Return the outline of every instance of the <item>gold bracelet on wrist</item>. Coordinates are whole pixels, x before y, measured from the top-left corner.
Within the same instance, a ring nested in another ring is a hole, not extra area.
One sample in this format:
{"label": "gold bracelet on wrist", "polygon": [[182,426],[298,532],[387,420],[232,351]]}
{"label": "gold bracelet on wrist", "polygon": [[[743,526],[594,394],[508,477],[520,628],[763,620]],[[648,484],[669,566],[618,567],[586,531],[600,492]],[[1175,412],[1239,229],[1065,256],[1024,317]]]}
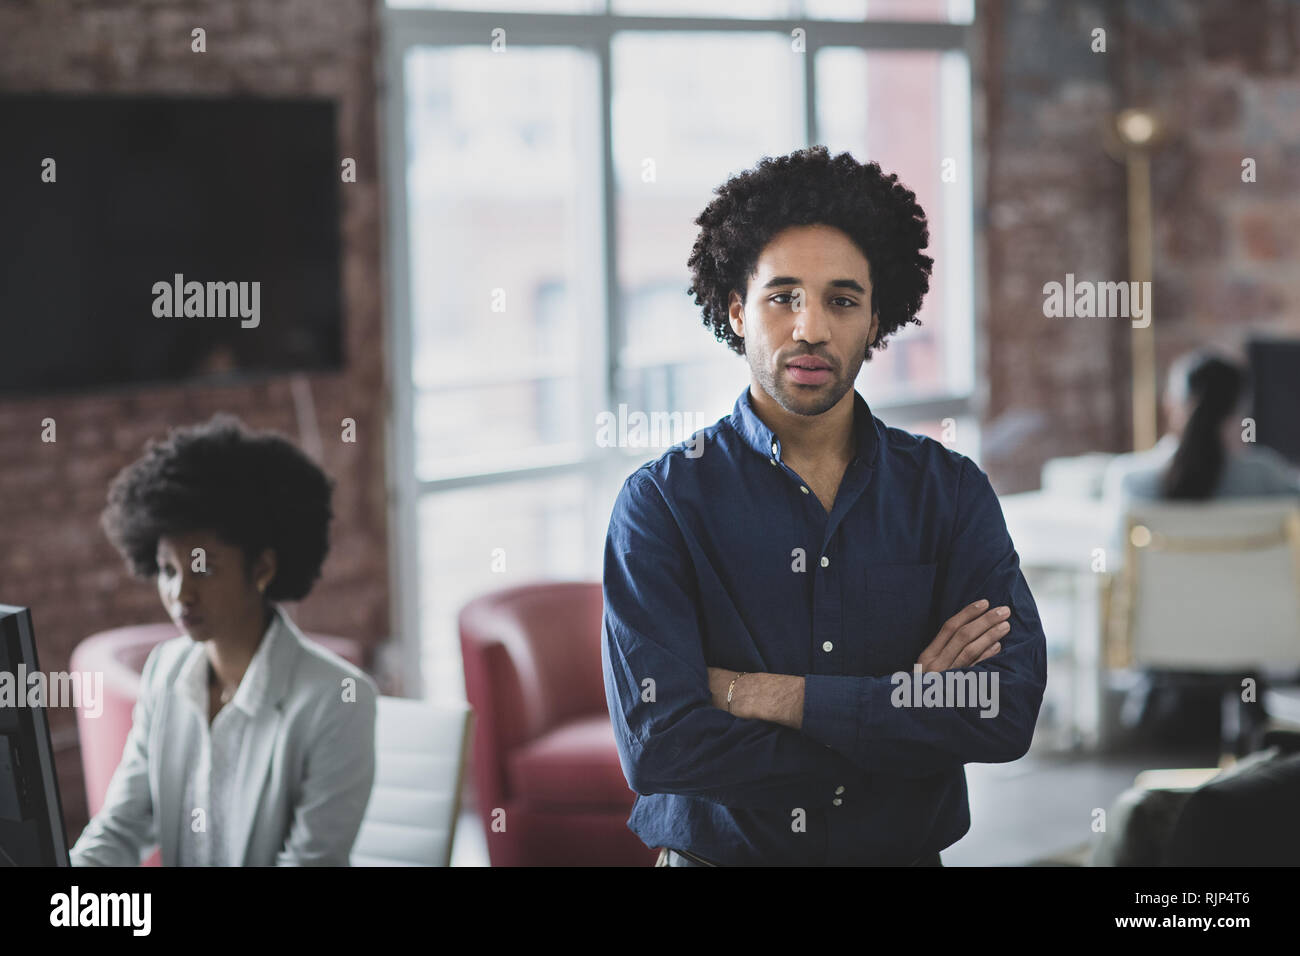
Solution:
{"label": "gold bracelet on wrist", "polygon": [[728,713],[731,713],[731,705],[733,698],[735,687],[737,682],[741,677],[746,676],[747,672],[739,672],[733,678],[730,683],[726,699]]}

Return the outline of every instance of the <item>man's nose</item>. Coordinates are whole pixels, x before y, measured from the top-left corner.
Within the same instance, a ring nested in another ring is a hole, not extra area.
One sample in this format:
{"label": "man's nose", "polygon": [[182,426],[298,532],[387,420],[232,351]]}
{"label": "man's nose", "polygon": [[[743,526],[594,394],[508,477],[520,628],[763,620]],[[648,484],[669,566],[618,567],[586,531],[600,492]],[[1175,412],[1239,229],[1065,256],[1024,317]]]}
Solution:
{"label": "man's nose", "polygon": [[830,327],[829,319],[824,310],[819,304],[806,300],[804,310],[795,312],[795,320],[793,332],[793,339],[800,341],[804,341],[815,344],[828,340]]}

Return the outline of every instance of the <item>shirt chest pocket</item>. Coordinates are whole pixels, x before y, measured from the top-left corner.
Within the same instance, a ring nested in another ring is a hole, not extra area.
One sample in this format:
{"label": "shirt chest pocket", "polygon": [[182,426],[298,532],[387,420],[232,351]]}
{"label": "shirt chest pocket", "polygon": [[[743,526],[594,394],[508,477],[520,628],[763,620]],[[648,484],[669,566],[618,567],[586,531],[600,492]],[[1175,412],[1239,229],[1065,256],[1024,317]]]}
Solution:
{"label": "shirt chest pocket", "polygon": [[934,584],[937,564],[869,564],[865,572],[865,658],[869,674],[883,676],[899,671],[910,671],[915,660],[938,632],[930,620]]}

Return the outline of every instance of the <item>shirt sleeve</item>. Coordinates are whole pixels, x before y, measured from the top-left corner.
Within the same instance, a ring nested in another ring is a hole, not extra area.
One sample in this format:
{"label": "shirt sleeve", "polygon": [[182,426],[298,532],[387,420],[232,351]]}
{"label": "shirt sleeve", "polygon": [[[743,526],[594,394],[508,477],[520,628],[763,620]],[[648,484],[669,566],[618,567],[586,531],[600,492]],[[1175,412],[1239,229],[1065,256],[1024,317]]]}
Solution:
{"label": "shirt sleeve", "polygon": [[300,785],[288,836],[275,862],[280,866],[347,866],[370,798],[375,772],[375,728],[377,708],[377,687],[366,675],[356,676],[355,699],[344,696],[341,684],[328,688],[315,726],[320,728],[308,752],[305,776]]}
{"label": "shirt sleeve", "polygon": [[1039,616],[1004,521],[1000,505],[986,476],[968,459],[963,459],[958,485],[956,517],[939,598],[940,621],[946,620],[966,605],[985,597],[992,607],[1009,605],[1011,627],[998,654],[978,664],[955,672],[988,673],[993,706],[894,706],[896,683],[891,677],[806,675],[802,732],[852,759],[855,765],[869,772],[884,771],[907,776],[925,776],[969,762],[1005,763],[1022,757],[1029,749],[1046,682],[1046,641]]}
{"label": "shirt sleeve", "polygon": [[157,847],[158,837],[149,779],[149,740],[152,729],[153,701],[153,684],[163,644],[157,644],[151,651],[142,670],[139,691],[132,713],[132,722],[121,759],[110,781],[102,808],[89,822],[68,854],[72,866],[136,866]]}
{"label": "shirt sleeve", "polygon": [[732,808],[819,808],[832,806],[837,788],[862,783],[864,776],[848,759],[792,729],[763,721],[739,718],[711,704],[704,637],[699,624],[699,602],[704,599],[690,570],[693,565],[686,543],[660,490],[649,476],[640,471],[626,481],[613,509],[605,550],[602,661],[607,698],[622,767],[631,789],[640,794],[671,793],[701,798]]}

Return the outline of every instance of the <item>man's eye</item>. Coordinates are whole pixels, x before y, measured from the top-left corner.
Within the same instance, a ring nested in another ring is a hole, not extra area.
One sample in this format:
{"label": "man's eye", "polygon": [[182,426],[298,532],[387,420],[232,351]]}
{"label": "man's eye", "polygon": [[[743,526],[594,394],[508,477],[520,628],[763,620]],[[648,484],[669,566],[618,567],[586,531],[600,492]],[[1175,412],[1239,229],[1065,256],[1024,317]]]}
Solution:
{"label": "man's eye", "polygon": [[[843,303],[840,308],[851,308],[856,307],[857,303],[846,297],[840,296],[831,301],[838,303]],[[785,299],[792,299],[792,293],[780,293],[771,297],[770,301],[776,304],[787,304],[783,301],[778,301]]]}

